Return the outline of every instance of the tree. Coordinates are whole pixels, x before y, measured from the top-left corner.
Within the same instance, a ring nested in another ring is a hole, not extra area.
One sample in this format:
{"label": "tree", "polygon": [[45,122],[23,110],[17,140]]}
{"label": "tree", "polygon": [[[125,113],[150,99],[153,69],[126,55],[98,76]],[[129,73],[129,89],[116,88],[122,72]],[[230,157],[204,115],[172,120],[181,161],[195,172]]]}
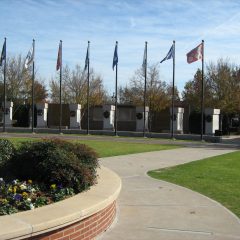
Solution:
{"label": "tree", "polygon": [[[40,83],[37,79],[37,81],[34,81],[34,99],[35,103],[46,101],[46,100],[48,96],[48,94],[45,86],[42,80]],[[29,95],[28,100],[32,99],[31,98]],[[31,91],[28,91],[29,94],[31,94]]]}
{"label": "tree", "polygon": [[[230,63],[228,59],[224,60],[220,58],[215,65],[212,61],[206,66],[205,81],[205,99],[205,107],[217,108],[221,109],[225,113],[237,113],[240,109],[240,68]],[[193,80],[189,81],[185,84],[184,90],[182,94],[184,100],[188,103],[193,106],[198,110],[200,109],[201,93],[201,83],[202,79],[201,72],[199,68],[194,76]]]}
{"label": "tree", "polygon": [[[148,66],[147,79],[146,102],[150,107],[152,111],[159,111],[166,108],[170,106],[172,97],[170,91],[171,93],[172,86],[168,85],[165,81],[160,81],[159,71],[156,63],[155,65]],[[120,103],[130,103],[135,105],[139,105],[143,106],[144,102],[144,70],[141,68],[136,70],[133,76],[130,80],[130,87],[121,88],[119,89],[120,95]],[[177,88],[175,88],[175,99],[179,99],[178,94]]]}
{"label": "tree", "polygon": [[[183,100],[192,106],[192,107],[198,111],[200,111],[201,107],[202,87],[202,71],[199,69],[198,69],[195,74],[193,80],[188,81],[185,85],[184,90],[182,93]],[[205,106],[210,106],[210,94],[209,83],[205,76],[204,80],[205,84],[204,84]]]}
{"label": "tree", "polygon": [[240,68],[230,63],[229,59],[219,59],[217,64],[211,63],[207,66],[207,72],[206,76],[208,80],[211,93],[211,107],[219,108],[225,113],[237,113],[240,109]]}
{"label": "tree", "polygon": [[[7,59],[6,68],[6,94],[7,100],[11,101],[15,104],[31,103],[32,91],[32,68],[27,69],[24,67],[24,63],[25,59],[20,55],[17,57],[11,57]],[[42,80],[41,81],[35,72],[35,83],[34,87],[35,91],[35,102],[39,102],[44,101],[48,96],[46,88]],[[3,68],[1,68],[1,72],[0,76],[1,82],[0,84],[1,88],[1,101],[3,101]]]}
{"label": "tree", "polygon": [[[87,72],[78,65],[76,65],[72,71],[67,65],[63,67],[62,76],[62,101],[65,103],[76,103],[86,107],[87,101]],[[106,92],[103,86],[103,81],[101,77],[95,74],[93,68],[90,71],[89,84],[90,82],[89,93],[89,102],[91,106],[103,104],[106,98]],[[51,95],[52,102],[59,103],[59,74],[57,74],[54,79],[52,79],[50,83]]]}

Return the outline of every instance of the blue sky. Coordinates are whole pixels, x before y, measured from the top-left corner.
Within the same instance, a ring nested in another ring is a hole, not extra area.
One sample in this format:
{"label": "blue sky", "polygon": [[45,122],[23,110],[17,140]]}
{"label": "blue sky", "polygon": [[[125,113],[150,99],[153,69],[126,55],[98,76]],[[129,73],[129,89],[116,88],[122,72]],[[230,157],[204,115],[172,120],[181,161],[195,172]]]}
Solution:
{"label": "blue sky", "polygon": [[[186,63],[186,53],[198,45],[203,38],[205,42],[205,63],[227,57],[233,62],[238,64],[240,60],[240,1],[194,0],[128,0],[122,1],[95,0],[0,0],[0,45],[7,36],[7,51],[10,56],[21,54],[26,55],[31,45],[32,38],[36,38],[36,64],[39,74],[44,77],[47,85],[50,78],[55,75],[56,62],[59,40],[63,40],[63,64],[68,64],[71,68],[77,64],[83,65],[86,53],[87,41],[91,41],[91,65],[97,73],[101,75],[104,80],[104,85],[111,95],[114,90],[115,84],[115,74],[111,68],[115,42],[119,42],[118,54],[119,58],[119,64],[118,73],[119,85],[125,86],[129,81],[135,70],[141,66],[143,58],[144,44],[148,40],[148,64],[155,64],[163,59],[171,46],[173,40],[176,40],[176,84],[179,90],[182,90],[186,82],[191,79],[197,68],[202,66],[200,61],[190,64]],[[168,60],[159,65],[161,79],[169,83],[172,81],[172,61]]]}

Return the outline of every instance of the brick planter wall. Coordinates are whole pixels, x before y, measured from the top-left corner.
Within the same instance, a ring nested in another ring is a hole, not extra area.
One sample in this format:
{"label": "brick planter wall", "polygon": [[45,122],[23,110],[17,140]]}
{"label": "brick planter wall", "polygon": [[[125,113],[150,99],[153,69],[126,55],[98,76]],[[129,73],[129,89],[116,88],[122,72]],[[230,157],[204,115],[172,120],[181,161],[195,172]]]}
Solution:
{"label": "brick planter wall", "polygon": [[73,239],[82,240],[92,240],[106,230],[112,223],[116,215],[116,201],[119,195],[121,188],[121,180],[118,175],[109,169],[102,166],[98,170],[98,184],[92,186],[89,190],[66,199],[40,208],[5,216],[0,216],[0,240],[17,240],[21,239],[32,240],[69,240]]}
{"label": "brick planter wall", "polygon": [[61,228],[57,230],[49,232],[48,233],[28,238],[30,240],[69,240],[73,239],[80,240],[91,240],[95,238],[95,237],[105,231],[112,223],[116,215],[116,201],[114,201],[114,202],[104,209],[80,221],[70,225],[66,227]]}

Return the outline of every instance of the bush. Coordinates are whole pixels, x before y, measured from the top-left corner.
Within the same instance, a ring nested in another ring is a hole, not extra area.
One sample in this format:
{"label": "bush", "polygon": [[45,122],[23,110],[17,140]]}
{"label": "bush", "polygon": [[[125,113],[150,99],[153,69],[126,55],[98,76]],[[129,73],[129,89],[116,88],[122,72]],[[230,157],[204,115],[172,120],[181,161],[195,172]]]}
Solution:
{"label": "bush", "polygon": [[96,170],[98,166],[99,168],[98,156],[96,152],[91,148],[84,144],[75,143],[59,140],[61,139],[52,139],[51,142],[55,144],[62,149],[63,149],[68,152],[74,153],[79,161],[88,168],[93,175],[96,176]]}
{"label": "bush", "polygon": [[54,184],[62,185],[64,187],[73,188],[76,194],[77,193],[87,189],[92,185],[96,183],[97,174],[96,169],[99,166],[96,153],[87,146],[79,144],[55,139],[56,140],[46,140],[41,142],[23,143],[16,152],[7,166],[8,171],[5,172],[11,171],[11,172],[15,178],[22,180],[31,179],[41,184],[42,183],[47,186]]}
{"label": "bush", "polygon": [[7,163],[12,156],[14,151],[14,147],[12,143],[9,140],[5,139],[0,139],[0,167],[1,167]]}

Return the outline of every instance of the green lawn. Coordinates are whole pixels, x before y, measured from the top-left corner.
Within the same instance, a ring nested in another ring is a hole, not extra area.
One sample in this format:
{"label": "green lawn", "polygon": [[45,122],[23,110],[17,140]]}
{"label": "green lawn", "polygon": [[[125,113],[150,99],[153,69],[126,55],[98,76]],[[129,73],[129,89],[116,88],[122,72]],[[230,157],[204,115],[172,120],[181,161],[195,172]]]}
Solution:
{"label": "green lawn", "polygon": [[240,217],[240,151],[231,153],[209,158],[199,161],[189,163],[169,168],[159,170],[149,171],[148,174],[154,178],[168,181],[188,188],[203,194],[219,202],[229,209],[239,217]]}
{"label": "green lawn", "polygon": [[78,142],[83,143],[91,147],[97,151],[101,157],[107,157],[111,156],[124,155],[136,153],[146,152],[163,150],[172,149],[179,147],[180,146],[172,145],[167,145],[151,144],[137,143],[121,142],[99,141],[91,140],[87,140],[85,141],[80,141]]}
{"label": "green lawn", "polygon": [[[82,140],[78,141],[74,140],[75,142],[79,142],[87,145],[93,148],[98,153],[100,157],[106,157],[113,156],[130,154],[137,153],[155,151],[164,150],[177,148],[180,146],[172,145],[148,144],[140,143],[118,142],[112,141],[108,141],[86,140]],[[20,142],[31,141],[38,141],[41,139],[33,138],[9,138],[14,144],[16,147],[20,145],[22,143]]]}

